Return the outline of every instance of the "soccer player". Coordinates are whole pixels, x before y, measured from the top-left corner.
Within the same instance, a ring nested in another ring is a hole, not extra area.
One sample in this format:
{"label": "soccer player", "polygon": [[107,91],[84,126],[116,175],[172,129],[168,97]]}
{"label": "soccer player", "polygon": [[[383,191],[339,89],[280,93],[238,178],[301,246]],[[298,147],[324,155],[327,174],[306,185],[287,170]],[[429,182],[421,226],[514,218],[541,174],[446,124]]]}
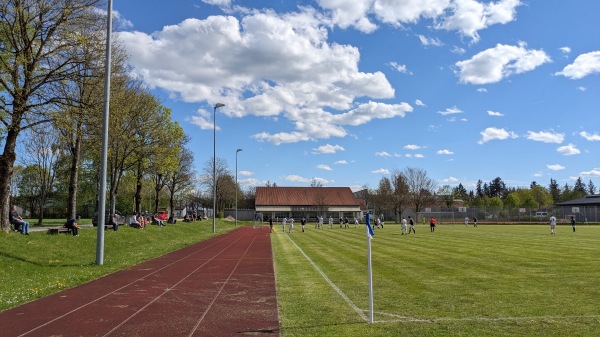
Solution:
{"label": "soccer player", "polygon": [[414,226],[414,222],[413,220],[409,215],[408,219],[409,217],[409,223],[410,225],[408,233],[409,235],[412,230],[413,234],[417,234],[416,233]]}
{"label": "soccer player", "polygon": [[407,222],[406,218],[403,217],[402,221],[401,222],[401,233],[402,231],[401,235],[409,234],[405,231],[407,231]]}
{"label": "soccer player", "polygon": [[549,218],[550,224],[551,234],[554,235],[555,233],[556,221],[556,217],[553,215]]}

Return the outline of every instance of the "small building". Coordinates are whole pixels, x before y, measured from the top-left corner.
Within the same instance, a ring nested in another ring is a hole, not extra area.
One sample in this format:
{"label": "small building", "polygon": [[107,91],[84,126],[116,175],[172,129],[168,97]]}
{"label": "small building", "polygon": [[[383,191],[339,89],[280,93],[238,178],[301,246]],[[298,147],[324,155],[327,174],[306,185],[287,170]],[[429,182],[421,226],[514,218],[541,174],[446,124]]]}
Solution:
{"label": "small building", "polygon": [[322,216],[327,220],[330,216],[337,220],[341,218],[347,218],[351,220],[355,217],[361,220],[363,215],[362,211],[365,209],[364,202],[356,197],[349,187],[256,187],[256,192],[255,209],[256,213],[262,213],[264,219],[270,217],[275,219],[282,218],[292,218],[299,219],[304,218],[314,221],[317,217]]}
{"label": "small building", "polygon": [[592,195],[588,195],[582,198],[572,200],[564,202],[558,203],[555,205],[554,210],[555,216],[566,219],[573,215],[578,222],[600,222],[600,194],[594,194]]}

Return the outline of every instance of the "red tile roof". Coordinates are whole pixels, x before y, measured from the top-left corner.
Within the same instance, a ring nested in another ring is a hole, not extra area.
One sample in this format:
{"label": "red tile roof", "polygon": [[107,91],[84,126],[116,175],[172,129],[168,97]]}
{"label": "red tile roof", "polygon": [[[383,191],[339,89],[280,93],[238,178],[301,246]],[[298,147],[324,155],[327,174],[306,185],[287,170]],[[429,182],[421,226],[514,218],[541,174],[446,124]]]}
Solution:
{"label": "red tile roof", "polygon": [[361,200],[357,199],[349,187],[256,187],[256,197],[255,206],[313,206],[317,205],[338,206],[357,206],[361,205]]}

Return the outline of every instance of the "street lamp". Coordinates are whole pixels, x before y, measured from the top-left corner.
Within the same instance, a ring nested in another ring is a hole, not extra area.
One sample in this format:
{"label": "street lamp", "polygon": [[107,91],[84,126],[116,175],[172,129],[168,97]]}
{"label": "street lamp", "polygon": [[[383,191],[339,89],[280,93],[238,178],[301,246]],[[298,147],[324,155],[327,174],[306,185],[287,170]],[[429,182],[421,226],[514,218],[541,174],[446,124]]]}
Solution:
{"label": "street lamp", "polygon": [[221,103],[216,103],[213,110],[213,233],[216,233],[216,110],[221,107],[226,106]]}
{"label": "street lamp", "polygon": [[238,160],[238,156],[237,154],[243,149],[237,149],[236,152],[236,169],[235,175],[236,187],[235,191],[236,195],[235,204],[235,226],[237,226],[237,222],[238,214],[237,216],[238,204],[238,183],[237,174],[238,170],[237,166]]}

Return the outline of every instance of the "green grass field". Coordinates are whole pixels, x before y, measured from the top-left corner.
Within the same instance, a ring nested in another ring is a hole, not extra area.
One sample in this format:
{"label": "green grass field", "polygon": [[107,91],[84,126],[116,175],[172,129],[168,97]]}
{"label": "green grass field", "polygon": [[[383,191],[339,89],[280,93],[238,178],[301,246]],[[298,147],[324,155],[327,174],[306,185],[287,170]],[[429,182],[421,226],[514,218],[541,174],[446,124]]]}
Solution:
{"label": "green grass field", "polygon": [[449,336],[600,336],[600,226],[579,226],[575,234],[569,226],[559,226],[557,235],[550,235],[549,226],[531,225],[481,225],[477,229],[460,225],[439,225],[434,233],[430,233],[428,226],[417,226],[417,235],[401,235],[399,225],[389,225],[377,231],[372,243],[375,324],[368,323],[368,277],[365,227],[346,229],[339,228],[318,230],[309,225],[305,233],[284,234],[279,231],[272,235],[283,336]]}

